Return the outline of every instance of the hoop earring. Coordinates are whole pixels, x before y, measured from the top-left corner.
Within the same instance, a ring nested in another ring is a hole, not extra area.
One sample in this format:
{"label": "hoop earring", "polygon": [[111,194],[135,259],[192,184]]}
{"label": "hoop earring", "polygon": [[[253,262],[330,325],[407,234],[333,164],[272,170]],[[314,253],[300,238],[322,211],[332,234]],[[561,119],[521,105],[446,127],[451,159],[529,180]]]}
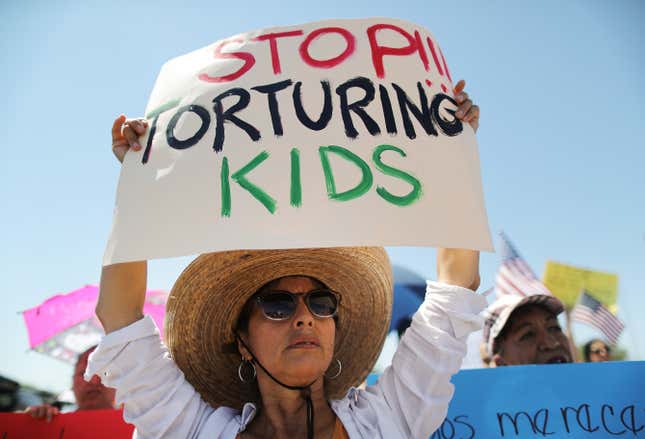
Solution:
{"label": "hoop earring", "polygon": [[[252,362],[245,359],[244,358],[238,367],[238,374],[239,380],[243,383],[247,383],[252,381],[255,380],[257,375],[255,366]],[[250,365],[252,372],[252,377],[249,379],[245,379],[243,376],[242,370],[245,365]]]}
{"label": "hoop earring", "polygon": [[342,364],[340,360],[338,359],[336,359],[337,367],[338,370],[337,371],[334,375],[330,376],[328,376],[325,372],[325,377],[332,380],[336,378],[341,375],[342,369]]}

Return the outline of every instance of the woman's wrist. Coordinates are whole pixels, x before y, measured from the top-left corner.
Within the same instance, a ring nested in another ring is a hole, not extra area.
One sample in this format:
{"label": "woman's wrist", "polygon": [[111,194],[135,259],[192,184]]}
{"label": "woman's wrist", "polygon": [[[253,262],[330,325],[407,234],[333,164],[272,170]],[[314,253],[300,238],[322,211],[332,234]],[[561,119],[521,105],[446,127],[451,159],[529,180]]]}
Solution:
{"label": "woman's wrist", "polygon": [[479,270],[479,251],[460,249],[449,249],[439,248],[437,252],[437,277],[438,281],[445,284],[463,287],[475,291],[479,286],[480,281]]}
{"label": "woman's wrist", "polygon": [[96,308],[96,313],[107,334],[120,329],[142,318],[146,291],[147,261],[139,261],[112,265],[103,267],[102,271],[99,297]]}

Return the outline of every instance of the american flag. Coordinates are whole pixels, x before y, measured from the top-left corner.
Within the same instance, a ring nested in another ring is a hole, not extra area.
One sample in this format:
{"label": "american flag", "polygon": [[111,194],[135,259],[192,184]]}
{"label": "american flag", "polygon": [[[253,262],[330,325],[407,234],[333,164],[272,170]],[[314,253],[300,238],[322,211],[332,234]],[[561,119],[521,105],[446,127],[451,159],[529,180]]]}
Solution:
{"label": "american flag", "polygon": [[506,235],[500,231],[501,242],[500,253],[502,258],[502,262],[498,270],[495,283],[496,294],[498,298],[505,295],[513,295],[526,296],[536,294],[540,294],[553,295],[548,289],[535,275],[527,263],[519,254]]}
{"label": "american flag", "polygon": [[592,296],[587,291],[583,291],[580,296],[579,301],[573,309],[570,316],[572,320],[574,320],[592,325],[601,331],[607,338],[610,343],[615,345],[625,326],[624,323],[613,314],[599,301]]}

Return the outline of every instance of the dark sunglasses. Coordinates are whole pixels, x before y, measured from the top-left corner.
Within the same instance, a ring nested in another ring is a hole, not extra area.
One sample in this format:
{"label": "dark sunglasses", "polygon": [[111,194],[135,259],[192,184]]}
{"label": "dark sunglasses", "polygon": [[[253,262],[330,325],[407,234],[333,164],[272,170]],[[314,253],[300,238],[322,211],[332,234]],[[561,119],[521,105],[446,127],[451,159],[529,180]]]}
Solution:
{"label": "dark sunglasses", "polygon": [[596,349],[592,349],[590,352],[597,355],[606,355],[610,354],[610,348],[598,348]]}
{"label": "dark sunglasses", "polygon": [[292,317],[297,308],[299,297],[303,298],[305,304],[312,315],[321,318],[325,318],[332,317],[336,315],[340,298],[338,293],[329,289],[316,289],[303,294],[295,294],[287,291],[275,290],[270,290],[259,294],[256,298],[256,302],[267,319],[278,321],[286,320]]}

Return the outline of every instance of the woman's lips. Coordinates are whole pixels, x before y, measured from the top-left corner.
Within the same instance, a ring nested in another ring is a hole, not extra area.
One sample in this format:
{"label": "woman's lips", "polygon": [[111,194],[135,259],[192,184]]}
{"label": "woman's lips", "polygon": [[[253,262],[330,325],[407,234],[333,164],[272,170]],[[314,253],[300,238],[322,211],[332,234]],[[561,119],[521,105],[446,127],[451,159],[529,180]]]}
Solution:
{"label": "woman's lips", "polygon": [[314,339],[306,338],[308,339],[298,339],[294,341],[288,345],[288,349],[312,349],[319,348],[320,346],[318,341]]}
{"label": "woman's lips", "polygon": [[561,355],[556,355],[558,356],[554,356],[548,359],[546,363],[549,364],[558,364],[567,363],[569,362],[565,357]]}

